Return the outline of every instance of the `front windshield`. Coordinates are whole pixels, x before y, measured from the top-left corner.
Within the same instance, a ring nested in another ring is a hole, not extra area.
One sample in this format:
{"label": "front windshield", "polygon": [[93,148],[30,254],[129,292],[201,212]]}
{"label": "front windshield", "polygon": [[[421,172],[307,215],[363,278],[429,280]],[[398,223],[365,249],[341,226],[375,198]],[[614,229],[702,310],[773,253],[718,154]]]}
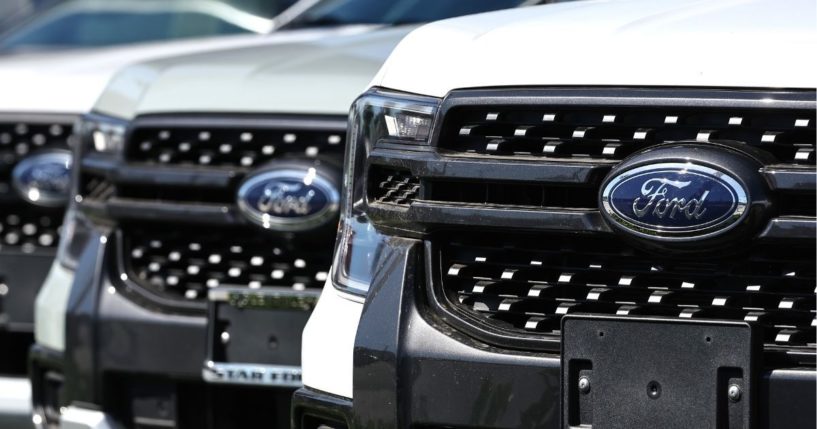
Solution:
{"label": "front windshield", "polygon": [[464,15],[510,8],[526,3],[530,3],[530,0],[322,0],[287,24],[288,28],[336,25],[363,24],[375,24],[392,25],[427,22]]}
{"label": "front windshield", "polygon": [[0,0],[0,34],[17,25],[22,21],[27,19],[33,15],[51,6],[60,0]]}
{"label": "front windshield", "polygon": [[273,18],[293,4],[296,0],[71,0],[54,7],[16,28],[0,41],[0,50],[33,50],[107,46],[207,36],[249,33],[267,33],[273,28]]}

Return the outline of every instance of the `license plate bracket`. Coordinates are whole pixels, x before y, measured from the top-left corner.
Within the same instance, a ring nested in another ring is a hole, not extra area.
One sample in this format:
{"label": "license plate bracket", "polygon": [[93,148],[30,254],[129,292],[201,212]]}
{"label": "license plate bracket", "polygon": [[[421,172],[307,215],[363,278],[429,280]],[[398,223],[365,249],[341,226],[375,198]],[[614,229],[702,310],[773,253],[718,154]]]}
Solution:
{"label": "license plate bracket", "polygon": [[317,301],[319,291],[296,291],[289,288],[269,288],[254,290],[243,287],[231,287],[225,286],[209,290],[207,358],[203,370],[203,380],[214,383],[247,384],[286,387],[299,387],[301,383],[300,352],[302,331]]}
{"label": "license plate bracket", "polygon": [[754,361],[758,354],[758,342],[751,325],[740,322],[714,322],[672,319],[577,315],[564,317],[562,324],[562,428],[659,428],[667,429],[696,427],[703,428],[751,428],[754,393]]}

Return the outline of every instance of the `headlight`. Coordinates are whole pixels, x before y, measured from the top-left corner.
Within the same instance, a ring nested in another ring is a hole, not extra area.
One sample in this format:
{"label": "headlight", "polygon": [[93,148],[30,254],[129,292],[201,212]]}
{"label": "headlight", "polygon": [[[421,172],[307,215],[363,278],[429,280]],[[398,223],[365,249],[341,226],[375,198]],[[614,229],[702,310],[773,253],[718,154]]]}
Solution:
{"label": "headlight", "polygon": [[88,151],[104,153],[121,153],[124,147],[125,135],[127,128],[127,121],[116,118],[108,117],[95,114],[91,114],[83,116],[80,126],[80,134],[83,152]]}
{"label": "headlight", "polygon": [[371,224],[365,211],[365,194],[364,175],[367,156],[378,142],[389,142],[403,144],[428,145],[435,114],[440,101],[435,98],[373,90],[357,99],[350,112],[346,154],[345,159],[341,218],[333,268],[333,282],[336,288],[349,292],[362,295],[367,293],[374,273],[375,265],[385,239]]}

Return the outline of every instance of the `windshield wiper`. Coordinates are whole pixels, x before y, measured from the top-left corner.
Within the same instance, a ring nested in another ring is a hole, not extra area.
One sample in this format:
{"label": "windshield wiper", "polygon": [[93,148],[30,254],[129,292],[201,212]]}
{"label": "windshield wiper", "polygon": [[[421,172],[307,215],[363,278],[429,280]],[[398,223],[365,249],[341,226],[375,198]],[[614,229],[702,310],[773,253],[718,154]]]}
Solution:
{"label": "windshield wiper", "polygon": [[327,16],[319,18],[310,20],[309,19],[299,20],[295,20],[287,24],[283,28],[300,28],[323,27],[340,26],[345,25],[349,25],[352,23],[332,17]]}
{"label": "windshield wiper", "polygon": [[414,20],[408,19],[406,20],[397,20],[390,23],[387,25],[392,26],[411,25],[422,24],[427,22],[429,21],[420,20],[412,19]]}

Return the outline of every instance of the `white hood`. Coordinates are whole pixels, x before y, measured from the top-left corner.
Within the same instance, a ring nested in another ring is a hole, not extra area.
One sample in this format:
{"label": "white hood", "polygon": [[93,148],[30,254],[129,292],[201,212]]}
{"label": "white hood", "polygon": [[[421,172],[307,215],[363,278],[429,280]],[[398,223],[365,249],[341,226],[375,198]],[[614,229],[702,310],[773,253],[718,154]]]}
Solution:
{"label": "white hood", "polygon": [[216,37],[185,41],[147,44],[101,49],[23,54],[0,58],[0,113],[60,113],[79,114],[89,112],[109,81],[117,71],[126,66],[134,63],[179,55],[222,49],[230,49],[278,43],[314,40],[326,36],[358,33],[369,30],[372,26],[354,26],[330,29],[318,29],[283,31],[269,35],[249,35]]}
{"label": "white hood", "polygon": [[191,112],[228,113],[285,113],[346,115],[355,98],[363,91],[391,52],[404,36],[415,27],[401,26],[358,34],[287,43],[271,43],[240,49],[218,50],[134,64],[117,73],[98,100],[93,111],[126,119],[145,114]]}
{"label": "white hood", "polygon": [[817,85],[817,31],[814,24],[817,11],[814,0],[613,0],[565,3],[463,17],[429,24],[408,35],[395,50],[371,85],[441,97],[456,88],[499,86],[571,85],[728,87],[813,88]]}

